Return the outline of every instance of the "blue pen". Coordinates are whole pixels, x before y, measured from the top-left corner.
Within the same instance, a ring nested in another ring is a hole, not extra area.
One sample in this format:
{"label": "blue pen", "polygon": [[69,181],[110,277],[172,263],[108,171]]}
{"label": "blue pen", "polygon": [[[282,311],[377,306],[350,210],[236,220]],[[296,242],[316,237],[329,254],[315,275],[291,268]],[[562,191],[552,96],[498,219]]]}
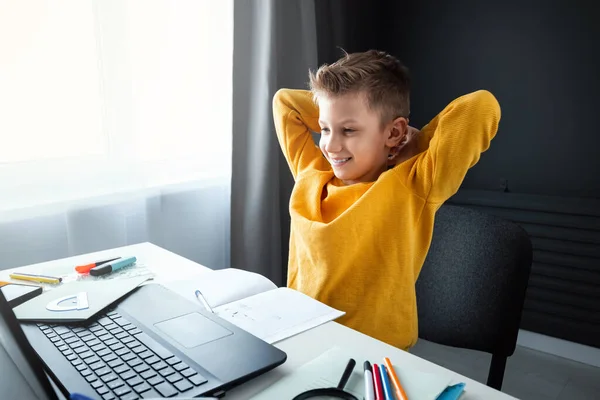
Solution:
{"label": "blue pen", "polygon": [[131,265],[137,261],[136,257],[128,257],[126,258],[122,258],[114,261],[99,265],[93,268],[89,271],[90,275],[95,276],[99,276],[107,274],[113,272],[117,270]]}
{"label": "blue pen", "polygon": [[384,390],[385,400],[394,400],[394,394],[393,394],[390,382],[388,375],[387,370],[384,365],[381,365],[380,369],[380,373],[382,382],[382,385]]}

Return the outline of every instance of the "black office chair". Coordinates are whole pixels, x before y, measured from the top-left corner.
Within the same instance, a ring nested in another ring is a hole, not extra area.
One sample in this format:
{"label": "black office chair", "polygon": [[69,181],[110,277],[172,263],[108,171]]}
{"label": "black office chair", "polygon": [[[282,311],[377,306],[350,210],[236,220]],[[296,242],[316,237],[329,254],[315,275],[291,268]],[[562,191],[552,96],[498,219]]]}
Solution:
{"label": "black office chair", "polygon": [[445,204],[439,209],[434,226],[432,243],[416,285],[420,338],[439,344],[487,352],[493,354],[487,381],[488,386],[501,390],[507,358],[514,353],[526,290],[532,262],[532,246],[528,234],[517,224],[471,209]]}

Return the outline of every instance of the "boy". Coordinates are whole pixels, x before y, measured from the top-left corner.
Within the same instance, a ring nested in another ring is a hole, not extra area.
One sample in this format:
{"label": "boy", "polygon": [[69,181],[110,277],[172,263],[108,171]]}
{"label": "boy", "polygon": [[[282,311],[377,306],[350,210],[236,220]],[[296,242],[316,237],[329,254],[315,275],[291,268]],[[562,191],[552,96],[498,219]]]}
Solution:
{"label": "boy", "polygon": [[[409,76],[403,65],[388,54],[372,50],[362,53],[347,54],[335,63],[323,66],[309,76],[311,91],[280,89],[273,100],[275,126],[279,142],[296,182],[290,200],[291,225],[288,286],[347,313],[338,322],[406,351],[416,343],[418,330],[415,284],[430,245],[435,213],[442,204],[457,191],[469,168],[475,164],[496,133],[500,117],[499,105],[492,94],[482,90],[457,98],[420,131],[408,126],[409,108]],[[310,131],[320,132],[319,148],[314,145]]]}

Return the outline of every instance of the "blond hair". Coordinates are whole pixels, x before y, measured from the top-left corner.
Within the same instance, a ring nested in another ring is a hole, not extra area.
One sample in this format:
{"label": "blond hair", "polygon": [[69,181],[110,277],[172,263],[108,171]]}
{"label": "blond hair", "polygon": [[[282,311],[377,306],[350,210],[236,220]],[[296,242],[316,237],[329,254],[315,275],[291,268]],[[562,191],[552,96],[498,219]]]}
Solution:
{"label": "blond hair", "polygon": [[320,96],[338,96],[346,94],[365,93],[368,107],[373,110],[381,113],[382,123],[398,117],[408,118],[410,111],[410,79],[408,69],[398,60],[385,52],[374,50],[357,53],[348,53],[344,51],[344,56],[333,64],[324,64],[315,72],[309,71],[310,89],[316,102]]}

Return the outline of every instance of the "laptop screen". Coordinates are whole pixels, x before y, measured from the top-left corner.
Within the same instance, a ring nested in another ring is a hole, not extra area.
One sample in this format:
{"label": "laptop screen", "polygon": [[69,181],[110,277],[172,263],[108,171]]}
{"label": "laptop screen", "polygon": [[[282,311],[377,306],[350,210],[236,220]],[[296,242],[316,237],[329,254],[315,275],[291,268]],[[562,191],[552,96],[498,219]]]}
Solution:
{"label": "laptop screen", "polygon": [[54,400],[59,399],[51,386],[50,382],[43,369],[42,363],[29,343],[4,295],[0,292],[0,399],[29,399]]}

